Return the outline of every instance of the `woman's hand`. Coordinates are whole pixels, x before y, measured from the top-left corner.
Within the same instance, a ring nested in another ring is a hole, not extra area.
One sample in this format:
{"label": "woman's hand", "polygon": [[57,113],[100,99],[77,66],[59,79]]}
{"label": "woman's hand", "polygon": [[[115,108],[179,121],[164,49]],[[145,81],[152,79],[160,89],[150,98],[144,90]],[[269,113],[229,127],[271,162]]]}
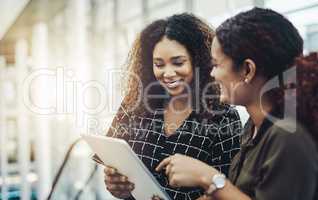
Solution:
{"label": "woman's hand", "polygon": [[202,196],[195,200],[212,200],[212,197],[208,197],[204,195],[205,196]]}
{"label": "woman's hand", "polygon": [[196,159],[186,156],[180,154],[176,154],[165,159],[157,166],[156,171],[159,171],[165,168],[167,172],[165,172],[169,179],[169,185],[176,187],[194,187],[199,186],[207,189],[211,183],[212,178],[218,171],[212,167]]}
{"label": "woman's hand", "polygon": [[105,177],[104,181],[106,186],[106,188],[114,197],[122,199],[127,198],[131,196],[131,192],[134,188],[134,184],[130,182],[129,182],[127,177],[117,172],[118,171],[114,168],[109,166],[104,168]]}
{"label": "woman's hand", "polygon": [[163,200],[163,199],[156,195],[154,195],[151,200]]}

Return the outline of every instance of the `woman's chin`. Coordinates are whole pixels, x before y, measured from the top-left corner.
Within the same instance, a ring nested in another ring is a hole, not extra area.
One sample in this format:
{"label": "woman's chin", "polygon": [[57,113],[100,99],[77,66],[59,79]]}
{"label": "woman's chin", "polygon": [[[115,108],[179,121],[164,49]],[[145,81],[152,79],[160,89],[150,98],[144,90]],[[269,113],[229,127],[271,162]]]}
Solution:
{"label": "woman's chin", "polygon": [[183,88],[179,86],[180,87],[170,88],[165,87],[165,88],[167,92],[170,96],[177,96],[183,94],[184,90],[184,88]]}
{"label": "woman's chin", "polygon": [[168,94],[171,96],[178,96],[182,94],[182,92],[178,91],[174,91],[168,90]]}
{"label": "woman's chin", "polygon": [[231,103],[228,97],[229,96],[223,95],[220,96],[220,101],[221,103],[230,104]]}

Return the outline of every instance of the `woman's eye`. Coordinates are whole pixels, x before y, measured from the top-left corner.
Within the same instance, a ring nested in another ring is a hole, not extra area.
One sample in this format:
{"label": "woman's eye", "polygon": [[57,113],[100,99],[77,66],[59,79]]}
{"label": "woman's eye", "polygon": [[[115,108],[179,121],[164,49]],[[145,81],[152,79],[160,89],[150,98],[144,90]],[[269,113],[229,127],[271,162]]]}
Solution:
{"label": "woman's eye", "polygon": [[177,62],[173,64],[177,66],[181,66],[185,63],[181,62]]}
{"label": "woman's eye", "polygon": [[165,66],[162,64],[158,63],[154,63],[154,66],[159,68]]}
{"label": "woman's eye", "polygon": [[217,62],[213,59],[211,61],[211,68],[218,67],[218,66]]}
{"label": "woman's eye", "polygon": [[211,66],[212,68],[217,67],[219,66],[216,64],[212,64]]}

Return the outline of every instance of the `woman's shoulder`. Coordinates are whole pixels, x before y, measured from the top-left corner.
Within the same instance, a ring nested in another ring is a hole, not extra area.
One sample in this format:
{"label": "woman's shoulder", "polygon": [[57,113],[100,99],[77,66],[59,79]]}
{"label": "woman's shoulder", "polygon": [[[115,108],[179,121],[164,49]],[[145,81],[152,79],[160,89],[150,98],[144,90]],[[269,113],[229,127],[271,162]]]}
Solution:
{"label": "woman's shoulder", "polygon": [[131,123],[131,121],[135,118],[136,114],[135,114],[134,110],[129,109],[123,102],[118,108],[113,120],[113,125],[118,124],[127,124]]}
{"label": "woman's shoulder", "polygon": [[275,138],[284,140],[288,138],[291,138],[291,141],[295,140],[297,138],[301,138],[305,140],[310,140],[310,136],[308,132],[305,127],[296,120],[291,118],[287,118],[285,119],[280,120],[276,120],[272,123],[274,124],[269,128],[268,132],[269,136]]}
{"label": "woman's shoulder", "polygon": [[270,144],[273,149],[279,150],[281,149],[285,151],[296,152],[301,153],[308,155],[317,155],[318,151],[317,146],[306,128],[301,124],[295,120],[290,118],[285,119],[281,120],[276,120],[267,132],[267,140]]}
{"label": "woman's shoulder", "polygon": [[[224,104],[226,105],[220,105],[211,112],[207,114],[203,114],[200,116],[204,119],[201,120],[201,124],[204,124],[208,133],[211,133],[211,135],[215,135],[215,133],[220,133],[224,136],[226,135],[230,137],[237,136],[241,135],[243,130],[242,125],[238,112],[235,108],[235,107],[228,105]],[[224,133],[229,133],[227,134],[222,134]],[[227,138],[229,137],[224,137]]]}
{"label": "woman's shoulder", "polygon": [[228,123],[239,122],[241,123],[239,114],[235,107],[227,104],[223,104],[215,106],[213,110],[211,110],[204,114],[205,117],[209,119],[210,123],[211,122]]}
{"label": "woman's shoulder", "polygon": [[121,104],[118,109],[116,115],[118,117],[128,117],[132,115],[133,115],[132,111],[131,111],[123,104]]}
{"label": "woman's shoulder", "polygon": [[290,119],[285,119],[274,122],[272,126],[264,134],[264,139],[261,143],[264,154],[264,160],[266,161],[263,166],[266,168],[271,165],[289,168],[293,171],[292,169],[297,169],[297,173],[305,173],[304,170],[313,174],[318,173],[318,152],[316,144],[307,131],[302,125],[294,120]]}

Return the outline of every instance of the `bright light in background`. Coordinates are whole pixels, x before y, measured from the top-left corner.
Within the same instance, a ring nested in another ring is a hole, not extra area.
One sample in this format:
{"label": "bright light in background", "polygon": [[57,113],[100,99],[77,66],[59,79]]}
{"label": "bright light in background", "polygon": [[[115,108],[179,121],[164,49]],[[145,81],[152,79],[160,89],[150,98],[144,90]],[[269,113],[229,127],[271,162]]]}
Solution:
{"label": "bright light in background", "polygon": [[[120,86],[122,82],[118,73],[110,73],[114,70],[118,71],[123,69],[122,65],[127,57],[129,49],[137,34],[150,21],[177,13],[186,11],[184,3],[188,0],[148,0],[149,10],[145,21],[142,6],[143,0],[132,0],[132,4],[127,4],[127,0],[58,0],[54,1],[42,0],[0,0],[0,38],[3,42],[2,51],[8,61],[11,57],[11,44],[15,45],[18,40],[24,40],[26,46],[23,65],[19,70],[19,65],[12,60],[8,65],[4,64],[6,72],[13,70],[15,76],[7,76],[8,83],[1,82],[4,90],[1,94],[10,104],[3,105],[6,112],[16,111],[17,119],[22,117],[20,109],[16,109],[17,100],[21,94],[16,89],[15,77],[24,70],[21,80],[32,72],[45,68],[55,73],[59,77],[59,69],[63,70],[63,77],[55,82],[54,77],[45,76],[44,79],[38,79],[32,84],[38,92],[34,99],[34,104],[46,108],[56,107],[57,115],[52,113],[44,123],[35,120],[35,116],[25,115],[29,119],[28,126],[20,126],[23,131],[17,131],[33,147],[20,148],[24,155],[31,155],[23,149],[37,153],[33,160],[26,156],[25,161],[31,163],[27,166],[32,172],[35,170],[33,161],[39,158],[43,161],[42,169],[36,172],[35,176],[30,178],[30,173],[25,173],[26,182],[43,182],[42,192],[36,192],[40,196],[45,196],[52,175],[54,175],[62,160],[68,147],[80,134],[85,132],[99,134],[105,134],[113,119],[115,113],[121,102],[122,95]],[[253,7],[258,0],[227,0],[223,1],[209,0],[193,0],[193,12],[211,23],[215,28],[227,18],[239,12]],[[84,176],[74,178],[79,174],[84,175],[89,171],[90,160],[87,162],[87,149],[82,147],[74,149],[72,156],[72,168],[70,172],[63,175],[62,186],[64,190],[56,190],[57,199],[70,199],[70,195],[83,186]],[[297,26],[305,40],[310,28],[314,34],[316,26],[310,26],[318,22],[317,7],[288,14],[288,18]],[[265,6],[281,12],[289,11],[318,4],[318,0],[294,0],[292,4],[287,0],[264,0]],[[11,24],[15,34],[20,31],[19,26],[20,19],[20,15],[24,24],[26,21],[30,27],[23,30],[26,34],[17,34],[19,38],[7,30]],[[98,87],[86,84],[93,80],[98,81],[105,87],[101,90],[106,94],[101,97]],[[243,107],[236,107],[244,124],[248,117]],[[2,151],[2,164],[15,153]],[[98,111],[103,107],[104,103],[108,104],[102,112],[87,112],[94,109]],[[0,148],[4,148],[7,144],[24,146],[20,144],[15,144],[11,141],[3,144]],[[41,141],[44,151],[40,152],[37,144]],[[116,21],[115,6],[118,2],[118,18]],[[41,23],[34,27],[34,22],[39,22],[37,17],[41,18]],[[23,175],[23,170],[16,171],[19,177]],[[81,83],[81,90],[77,90],[77,83]],[[13,169],[9,162],[5,169]],[[0,130],[8,127],[1,123]],[[33,15],[25,15],[31,10]],[[105,192],[103,182],[101,192]],[[30,185],[31,193],[34,186]],[[18,17],[18,23],[13,22]],[[37,126],[40,122],[44,126]],[[310,40],[313,44],[317,41]],[[50,154],[46,159],[45,154]],[[19,190],[23,187],[21,183]]]}
{"label": "bright light in background", "polygon": [[14,21],[24,8],[30,0],[1,0],[0,13],[0,25],[1,23],[0,30],[0,39],[2,39],[2,38]]}
{"label": "bright light in background", "polygon": [[[50,119],[39,116],[38,117],[35,112],[35,152],[36,158],[37,172],[39,176],[39,181],[37,184],[38,188],[38,197],[40,200],[45,199],[49,192],[51,183],[51,172],[50,174],[51,166],[51,160],[50,145],[52,145],[50,142],[51,138],[50,137]],[[33,70],[44,68],[48,68],[48,26],[44,23],[38,23],[33,27],[32,48],[32,52]],[[50,101],[50,88],[52,88],[52,84],[49,83],[47,77],[43,77],[38,83],[32,92],[42,105],[48,105]]]}
{"label": "bright light in background", "polygon": [[291,10],[300,9],[298,8],[309,6],[314,4],[318,2],[317,0],[305,0],[307,1],[301,0],[293,0],[291,4],[290,2],[292,1],[280,0],[281,1],[273,0],[266,0],[266,7],[269,7],[277,11],[283,13]]}

